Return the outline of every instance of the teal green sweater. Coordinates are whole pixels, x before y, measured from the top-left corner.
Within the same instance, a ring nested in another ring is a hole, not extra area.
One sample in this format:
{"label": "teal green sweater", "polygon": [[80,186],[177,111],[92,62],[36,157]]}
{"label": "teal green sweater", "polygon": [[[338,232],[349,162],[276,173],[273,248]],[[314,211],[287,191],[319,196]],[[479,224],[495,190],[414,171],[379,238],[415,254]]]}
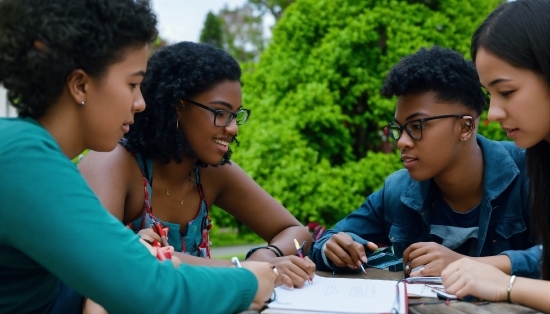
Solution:
{"label": "teal green sweater", "polygon": [[111,313],[232,313],[245,310],[252,301],[258,286],[255,276],[247,269],[225,268],[213,268],[182,265],[176,270],[170,261],[160,262],[138,241],[138,236],[125,227],[102,206],[73,163],[65,156],[49,133],[33,119],[0,119],[0,313],[22,313],[41,308],[56,297],[60,280],[75,290],[101,304]]}

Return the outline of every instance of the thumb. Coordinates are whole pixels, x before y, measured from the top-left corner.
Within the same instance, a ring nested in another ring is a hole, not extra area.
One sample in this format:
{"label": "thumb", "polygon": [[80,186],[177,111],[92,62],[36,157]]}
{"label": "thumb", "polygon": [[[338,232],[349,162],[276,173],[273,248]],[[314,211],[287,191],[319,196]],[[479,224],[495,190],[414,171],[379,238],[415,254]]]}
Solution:
{"label": "thumb", "polygon": [[373,251],[377,250],[378,248],[378,247],[375,243],[371,242],[367,242],[364,246],[365,246],[365,248],[370,250]]}

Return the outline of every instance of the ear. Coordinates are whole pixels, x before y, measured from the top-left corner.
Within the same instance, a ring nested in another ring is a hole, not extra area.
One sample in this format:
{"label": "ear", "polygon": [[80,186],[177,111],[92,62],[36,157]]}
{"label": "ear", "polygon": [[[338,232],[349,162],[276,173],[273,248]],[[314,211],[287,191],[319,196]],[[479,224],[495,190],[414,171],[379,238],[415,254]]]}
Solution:
{"label": "ear", "polygon": [[86,94],[88,86],[90,82],[90,78],[88,74],[81,69],[77,69],[70,74],[67,79],[67,86],[71,95],[76,103],[79,104],[86,101]]}
{"label": "ear", "polygon": [[464,116],[462,119],[461,124],[460,139],[462,141],[466,141],[474,134],[475,126],[475,122],[473,117],[471,116]]}

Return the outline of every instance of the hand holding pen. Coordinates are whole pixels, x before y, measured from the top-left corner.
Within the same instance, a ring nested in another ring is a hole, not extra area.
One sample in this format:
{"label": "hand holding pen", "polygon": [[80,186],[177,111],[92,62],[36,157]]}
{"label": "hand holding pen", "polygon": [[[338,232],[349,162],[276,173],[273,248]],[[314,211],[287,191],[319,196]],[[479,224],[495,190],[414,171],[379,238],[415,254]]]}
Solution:
{"label": "hand holding pen", "polygon": [[347,267],[351,269],[360,269],[365,273],[363,264],[367,262],[366,252],[370,251],[374,251],[378,248],[377,245],[372,242],[368,242],[364,245],[357,242],[348,234],[344,232],[339,232],[331,237],[325,244],[324,252],[327,258],[333,262],[338,267]]}
{"label": "hand holding pen", "polygon": [[[294,244],[296,248],[297,252],[297,255],[302,259],[304,259],[303,253],[303,249],[305,245],[308,242],[304,241],[301,246],[299,244],[297,240],[295,238],[294,240]],[[312,279],[311,276],[308,280],[310,284],[312,283]]]}
{"label": "hand holding pen", "polygon": [[265,307],[265,304],[269,302],[273,293],[274,293],[275,281],[278,275],[277,267],[267,262],[245,261],[241,264],[237,257],[233,257],[231,260],[235,267],[240,268],[245,268],[252,272],[258,281],[258,289],[251,305],[249,306],[248,310],[259,310]]}

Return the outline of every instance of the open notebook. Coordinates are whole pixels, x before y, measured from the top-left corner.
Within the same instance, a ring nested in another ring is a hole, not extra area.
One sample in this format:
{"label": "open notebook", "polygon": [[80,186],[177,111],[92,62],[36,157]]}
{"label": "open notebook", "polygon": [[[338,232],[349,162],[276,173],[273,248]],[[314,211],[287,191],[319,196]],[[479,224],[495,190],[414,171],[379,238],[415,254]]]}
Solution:
{"label": "open notebook", "polygon": [[276,295],[274,301],[268,305],[268,309],[261,312],[264,314],[287,313],[345,313],[349,314],[360,313],[408,313],[408,306],[406,286],[403,282],[397,285],[398,281],[364,279],[336,278],[315,276],[311,285],[307,282],[303,289],[289,290],[283,287],[277,287],[275,291]]}

